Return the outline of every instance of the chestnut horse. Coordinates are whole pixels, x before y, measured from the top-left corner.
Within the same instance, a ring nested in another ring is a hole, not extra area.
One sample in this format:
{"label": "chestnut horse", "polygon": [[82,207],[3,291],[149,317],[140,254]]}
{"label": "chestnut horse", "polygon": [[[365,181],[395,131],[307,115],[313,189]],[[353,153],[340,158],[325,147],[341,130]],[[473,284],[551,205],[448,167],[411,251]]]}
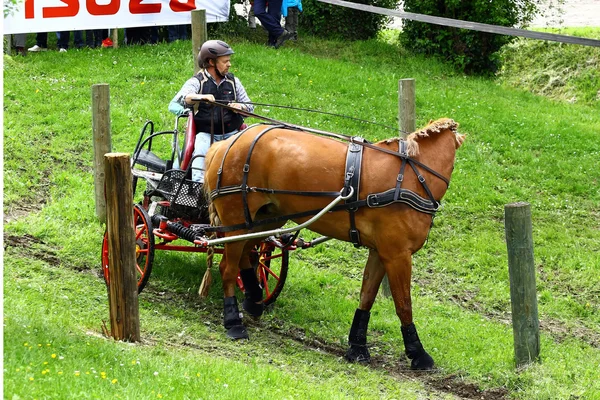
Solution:
{"label": "chestnut horse", "polygon": [[[328,212],[310,226],[310,230],[340,240],[358,242],[370,250],[364,271],[360,299],[349,334],[349,349],[345,357],[350,361],[370,362],[366,336],[370,313],[383,277],[387,274],[397,314],[400,320],[405,350],[413,369],[431,369],[434,361],[421,345],[413,320],[410,289],[411,283],[412,255],[422,247],[426,240],[439,202],[447,190],[455,159],[455,153],[465,138],[457,132],[458,124],[450,119],[440,119],[409,135],[405,141],[395,138],[371,144],[357,144],[363,148],[357,201],[360,206],[352,210]],[[347,150],[356,144],[309,133],[296,129],[266,125],[256,125],[225,141],[214,143],[206,155],[206,175],[204,187],[206,198],[211,198],[211,223],[234,228],[225,233],[225,237],[279,228],[289,219],[301,224],[309,219],[303,212],[322,209],[333,200],[316,192],[338,193],[348,185]],[[224,294],[224,323],[228,336],[235,339],[249,337],[240,317],[234,290],[239,271],[246,290],[244,309],[253,316],[260,316],[263,310],[262,293],[251,265],[250,252],[263,239],[249,239],[226,243],[220,265]],[[387,205],[373,201],[365,201],[369,195],[378,194],[382,200],[388,192]],[[349,235],[351,228],[360,234]],[[398,196],[400,186],[405,195]],[[353,214],[353,225],[348,214]],[[268,223],[259,223],[268,218]]]}

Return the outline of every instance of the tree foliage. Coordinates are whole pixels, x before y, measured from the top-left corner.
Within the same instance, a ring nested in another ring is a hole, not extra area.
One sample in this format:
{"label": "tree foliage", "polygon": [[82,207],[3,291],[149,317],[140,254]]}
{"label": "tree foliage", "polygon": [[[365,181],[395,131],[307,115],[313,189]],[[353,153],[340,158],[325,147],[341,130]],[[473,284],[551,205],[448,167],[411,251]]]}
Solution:
{"label": "tree foliage", "polygon": [[[452,63],[465,73],[487,74],[495,72],[499,66],[498,50],[504,45],[512,41],[514,37],[431,24],[416,21],[404,20],[401,41],[405,47],[421,53],[438,56]],[[522,27],[528,24],[540,10],[543,3],[558,3],[564,0],[467,0],[404,0],[404,11],[408,12],[508,27]]]}
{"label": "tree foliage", "polygon": [[[364,40],[374,38],[382,27],[389,21],[388,17],[381,15],[323,3],[316,0],[302,0],[303,12],[299,20],[299,24],[302,29],[316,36],[327,38],[336,38],[348,40]],[[398,6],[399,0],[355,0],[354,3],[365,4],[383,8],[394,9]]]}

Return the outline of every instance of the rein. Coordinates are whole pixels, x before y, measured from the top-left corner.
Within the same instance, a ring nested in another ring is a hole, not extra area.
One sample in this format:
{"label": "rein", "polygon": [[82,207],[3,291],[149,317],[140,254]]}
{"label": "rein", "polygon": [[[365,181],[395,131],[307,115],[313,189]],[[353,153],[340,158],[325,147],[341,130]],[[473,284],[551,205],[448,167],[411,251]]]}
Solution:
{"label": "rein", "polygon": [[[354,137],[317,129],[306,127],[299,125],[278,120],[254,113],[247,111],[243,111],[227,104],[217,102],[218,106],[237,112],[242,115],[259,119],[273,124],[280,125],[277,127],[304,131],[338,139],[363,146],[368,148],[395,156],[403,159],[405,158],[409,158],[407,154],[379,147],[365,141],[357,141]],[[428,167],[428,166],[416,160],[411,159],[412,162],[436,176],[443,181],[449,186],[449,179]]]}

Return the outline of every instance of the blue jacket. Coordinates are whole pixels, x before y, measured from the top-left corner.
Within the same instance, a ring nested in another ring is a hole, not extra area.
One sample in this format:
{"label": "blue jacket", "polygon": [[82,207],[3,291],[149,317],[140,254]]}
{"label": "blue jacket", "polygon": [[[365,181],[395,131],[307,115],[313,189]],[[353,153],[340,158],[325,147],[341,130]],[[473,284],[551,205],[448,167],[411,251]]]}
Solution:
{"label": "blue jacket", "polygon": [[301,13],[302,11],[302,4],[301,0],[283,0],[282,3],[282,15],[287,18],[288,11],[287,11],[289,7],[297,7]]}

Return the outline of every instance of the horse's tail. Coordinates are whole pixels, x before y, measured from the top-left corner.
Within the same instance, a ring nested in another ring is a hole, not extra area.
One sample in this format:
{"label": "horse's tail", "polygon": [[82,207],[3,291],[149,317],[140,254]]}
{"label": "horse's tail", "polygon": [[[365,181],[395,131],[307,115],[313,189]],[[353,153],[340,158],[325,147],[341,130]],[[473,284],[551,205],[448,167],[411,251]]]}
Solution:
{"label": "horse's tail", "polygon": [[[198,293],[200,297],[204,298],[208,296],[208,292],[212,283],[212,270],[214,254],[214,246],[208,246],[206,254],[207,254],[206,260],[207,268],[202,280]],[[205,176],[205,182],[203,186],[203,193],[205,201],[208,205],[208,209],[210,225],[214,227],[221,224],[220,220],[210,196],[211,189],[210,189]],[[205,171],[208,171],[211,162],[213,158],[214,152],[208,152],[205,161]],[[211,240],[216,237],[216,233],[213,233],[210,237]]]}

